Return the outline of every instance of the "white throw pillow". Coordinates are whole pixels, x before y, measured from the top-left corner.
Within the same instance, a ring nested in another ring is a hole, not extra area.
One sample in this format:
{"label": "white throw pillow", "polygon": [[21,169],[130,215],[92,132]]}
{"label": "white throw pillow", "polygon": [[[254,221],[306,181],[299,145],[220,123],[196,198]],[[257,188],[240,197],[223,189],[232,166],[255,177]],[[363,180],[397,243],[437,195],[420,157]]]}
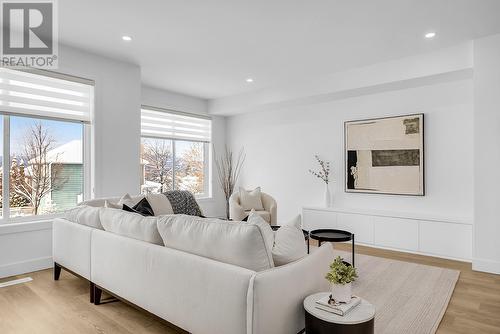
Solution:
{"label": "white throw pillow", "polygon": [[307,255],[307,248],[301,225],[301,217],[299,214],[297,217],[281,226],[275,233],[274,246],[272,252],[273,256],[273,260],[276,266],[280,266],[300,259]]}
{"label": "white throw pillow", "polygon": [[254,209],[252,209],[249,215],[247,220],[247,224],[253,224],[259,227],[262,231],[266,246],[269,252],[272,254],[272,250],[274,245],[274,241],[275,237],[274,232],[271,227],[269,223],[264,220]]}
{"label": "white throw pillow", "polygon": [[166,215],[158,218],[158,230],[164,242],[165,246],[194,254],[256,271],[260,271],[274,267],[271,250],[272,246],[273,234],[269,224],[233,222],[219,219],[210,219],[184,215]]}
{"label": "white throw pillow", "polygon": [[124,207],[121,205],[119,205],[108,200],[105,200],[104,205],[105,208],[112,208],[117,209],[121,209]]}
{"label": "white throw pillow", "polygon": [[173,209],[170,202],[167,197],[163,194],[149,194],[145,197],[151,206],[153,210],[155,216],[170,214],[174,214]]}
{"label": "white throw pillow", "polygon": [[99,214],[100,220],[104,230],[127,237],[152,243],[160,245],[163,245],[162,239],[157,228],[157,217],[145,217],[139,214],[126,211],[120,209],[106,208],[99,208]]}
{"label": "white throw pillow", "polygon": [[302,223],[301,216],[300,214],[298,215],[289,221],[284,223],[282,226],[291,226],[296,227],[296,228],[301,230],[302,232]]}
{"label": "white throw pillow", "polygon": [[99,208],[85,205],[81,205],[74,208],[65,211],[65,219],[72,222],[103,230],[100,220],[99,213]]}
{"label": "white throw pillow", "polygon": [[132,207],[134,206],[141,200],[146,196],[142,195],[141,195],[133,197],[131,196],[128,193],[123,196],[120,199],[117,204],[120,206],[120,209],[124,204],[130,207]]}
{"label": "white throw pillow", "polygon": [[261,197],[261,188],[259,187],[255,188],[254,190],[248,191],[243,188],[240,187],[239,193],[240,197],[240,204],[243,208],[246,211],[251,210],[253,209],[258,211],[260,210],[264,210]]}

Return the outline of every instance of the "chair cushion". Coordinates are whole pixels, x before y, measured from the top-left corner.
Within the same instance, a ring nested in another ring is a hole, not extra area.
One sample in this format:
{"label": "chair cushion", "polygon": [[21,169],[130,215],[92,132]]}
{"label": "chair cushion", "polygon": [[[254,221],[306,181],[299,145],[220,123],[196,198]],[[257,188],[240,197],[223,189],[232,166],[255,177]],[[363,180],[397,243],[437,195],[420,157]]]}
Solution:
{"label": "chair cushion", "polygon": [[[270,223],[271,219],[271,215],[270,212],[263,210],[258,210],[260,211],[254,210],[253,211],[254,212],[260,216],[268,223]],[[252,211],[253,210],[248,210],[250,211],[245,211],[247,215],[251,215],[250,214]]]}
{"label": "chair cushion", "polygon": [[204,218],[177,214],[158,217],[158,230],[164,242],[165,246],[245,268],[256,271],[260,271],[274,267],[272,256],[272,247],[274,235],[270,225],[264,222],[252,222],[242,223],[210,218]]}
{"label": "chair cushion", "polygon": [[264,210],[261,197],[261,188],[259,187],[255,188],[254,190],[248,191],[243,188],[240,187],[239,193],[240,197],[240,204],[243,208],[246,211],[254,209],[254,210],[259,211]]}

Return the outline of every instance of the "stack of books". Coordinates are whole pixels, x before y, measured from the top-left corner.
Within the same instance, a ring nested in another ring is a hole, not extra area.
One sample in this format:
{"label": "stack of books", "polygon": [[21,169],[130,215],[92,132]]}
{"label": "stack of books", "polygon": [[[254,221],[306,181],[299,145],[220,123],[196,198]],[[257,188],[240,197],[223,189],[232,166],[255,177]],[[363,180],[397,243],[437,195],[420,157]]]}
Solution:
{"label": "stack of books", "polygon": [[360,304],[361,298],[357,296],[352,296],[350,303],[345,303],[335,302],[331,297],[331,295],[327,295],[316,302],[316,308],[336,314],[341,316],[345,316],[349,312],[358,305]]}

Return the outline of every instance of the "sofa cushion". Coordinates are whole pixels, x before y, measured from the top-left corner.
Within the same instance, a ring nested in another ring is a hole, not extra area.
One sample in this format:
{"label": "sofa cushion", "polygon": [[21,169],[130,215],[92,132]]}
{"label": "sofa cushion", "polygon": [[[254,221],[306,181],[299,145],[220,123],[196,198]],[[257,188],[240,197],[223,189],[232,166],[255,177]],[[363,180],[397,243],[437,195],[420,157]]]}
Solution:
{"label": "sofa cushion", "polygon": [[254,209],[254,210],[258,211],[260,210],[264,210],[261,197],[261,188],[259,187],[255,188],[254,190],[248,191],[243,188],[240,187],[239,194],[240,192],[240,204],[243,208],[245,211]]}
{"label": "sofa cushion", "polygon": [[166,215],[158,218],[158,230],[164,242],[165,246],[249,269],[257,271],[268,269],[274,266],[271,249],[274,236],[268,223],[241,223],[211,218],[203,218],[185,215]]}
{"label": "sofa cushion", "polygon": [[301,226],[301,222],[300,215],[299,215],[289,222],[282,225],[275,233],[274,246],[272,252],[273,256],[273,260],[276,266],[280,266],[297,260],[306,256],[307,254],[307,249],[306,244]]}
{"label": "sofa cushion", "polygon": [[162,239],[158,233],[157,224],[157,217],[144,217],[139,214],[112,208],[99,208],[99,214],[100,220],[104,230],[123,236],[156,244],[163,245]]}
{"label": "sofa cushion", "polygon": [[99,208],[86,205],[80,205],[76,207],[65,211],[65,219],[71,222],[77,223],[83,225],[103,230],[100,220],[99,213]]}
{"label": "sofa cushion", "polygon": [[166,195],[161,193],[159,194],[150,194],[146,195],[146,197],[148,201],[151,206],[155,216],[163,215],[168,214],[173,214],[174,212],[172,208],[172,206]]}

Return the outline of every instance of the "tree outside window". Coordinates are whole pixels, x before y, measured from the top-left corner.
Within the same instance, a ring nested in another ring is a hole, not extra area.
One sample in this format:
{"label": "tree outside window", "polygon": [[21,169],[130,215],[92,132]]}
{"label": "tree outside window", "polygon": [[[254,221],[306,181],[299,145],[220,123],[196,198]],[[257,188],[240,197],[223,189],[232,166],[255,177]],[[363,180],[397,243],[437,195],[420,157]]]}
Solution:
{"label": "tree outside window", "polygon": [[[83,124],[10,116],[10,164],[8,173],[9,181],[9,197],[10,217],[36,215],[60,212],[75,206],[83,199],[83,169],[82,138]],[[2,171],[2,178],[6,175]],[[4,194],[4,188],[0,193]]]}
{"label": "tree outside window", "polygon": [[141,153],[141,165],[143,173],[143,180],[141,188],[142,193],[159,193],[174,189],[183,190],[187,190],[195,194],[203,194],[205,190],[205,162],[204,147],[205,143],[155,138],[142,138]]}

